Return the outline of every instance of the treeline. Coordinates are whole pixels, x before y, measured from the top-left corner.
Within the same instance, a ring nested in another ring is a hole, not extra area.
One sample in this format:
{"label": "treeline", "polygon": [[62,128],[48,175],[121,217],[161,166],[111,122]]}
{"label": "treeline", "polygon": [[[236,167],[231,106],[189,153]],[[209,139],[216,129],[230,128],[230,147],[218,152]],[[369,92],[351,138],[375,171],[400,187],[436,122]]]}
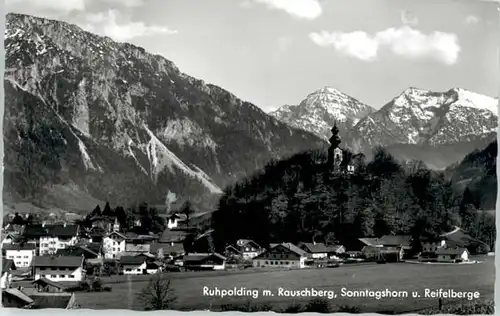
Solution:
{"label": "treeline", "polygon": [[[490,240],[495,231],[494,221],[478,213],[469,193],[455,191],[451,180],[446,179],[444,172],[430,171],[423,163],[401,164],[382,148],[376,148],[372,161],[366,162],[362,156],[357,156],[355,173],[351,174],[333,174],[325,168],[326,154],[320,151],[311,151],[298,154],[289,159],[270,163],[258,174],[225,190],[213,219],[215,244],[219,250],[241,238],[250,238],[263,245],[276,242],[324,241],[330,243],[338,242],[348,247],[355,247],[360,237],[379,237],[386,234],[407,234],[417,238],[425,236],[431,237],[453,229],[454,225],[461,227],[480,240]],[[348,152],[343,158],[354,156]]]}

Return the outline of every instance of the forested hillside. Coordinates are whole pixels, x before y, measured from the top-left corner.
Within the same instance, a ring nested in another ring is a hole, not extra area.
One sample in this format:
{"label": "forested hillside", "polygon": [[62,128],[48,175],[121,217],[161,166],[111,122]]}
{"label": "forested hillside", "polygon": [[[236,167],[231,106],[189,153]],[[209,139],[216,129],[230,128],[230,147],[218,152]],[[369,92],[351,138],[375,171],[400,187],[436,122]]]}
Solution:
{"label": "forested hillside", "polygon": [[478,213],[467,192],[455,190],[454,179],[448,179],[444,173],[427,169],[424,164],[401,164],[381,147],[374,151],[374,158],[367,163],[362,157],[357,159],[355,174],[334,174],[325,170],[326,154],[320,151],[310,151],[296,155],[289,159],[271,163],[264,168],[263,172],[225,190],[214,218],[215,238],[219,248],[240,238],[250,238],[263,245],[280,241],[298,242],[303,241],[315,241],[338,242],[348,247],[354,245],[359,237],[377,237],[387,234],[410,234],[414,237],[431,236],[452,230],[454,225],[461,227],[482,241],[495,232],[494,222]]}

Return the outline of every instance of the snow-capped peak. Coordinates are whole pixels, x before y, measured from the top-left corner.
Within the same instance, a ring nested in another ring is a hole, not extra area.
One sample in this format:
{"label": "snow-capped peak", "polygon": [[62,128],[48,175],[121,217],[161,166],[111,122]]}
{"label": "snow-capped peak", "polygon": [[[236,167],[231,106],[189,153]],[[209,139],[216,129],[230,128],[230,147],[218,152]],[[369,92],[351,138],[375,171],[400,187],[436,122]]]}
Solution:
{"label": "snow-capped peak", "polygon": [[453,91],[457,95],[457,99],[456,103],[459,105],[478,109],[482,109],[490,111],[498,117],[498,99],[488,96],[469,91],[461,88],[454,88],[449,91]]}

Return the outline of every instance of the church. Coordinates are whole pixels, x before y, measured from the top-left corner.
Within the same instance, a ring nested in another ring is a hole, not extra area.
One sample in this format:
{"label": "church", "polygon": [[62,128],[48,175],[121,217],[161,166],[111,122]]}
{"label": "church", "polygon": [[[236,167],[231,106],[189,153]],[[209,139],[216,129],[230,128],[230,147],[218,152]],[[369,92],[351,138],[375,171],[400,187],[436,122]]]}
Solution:
{"label": "church", "polygon": [[359,155],[353,155],[339,147],[341,140],[338,134],[339,130],[335,121],[335,123],[331,130],[332,134],[329,140],[330,144],[328,151],[328,158],[327,165],[330,170],[335,173],[346,173],[351,174],[355,171],[354,164],[352,163],[352,159]]}

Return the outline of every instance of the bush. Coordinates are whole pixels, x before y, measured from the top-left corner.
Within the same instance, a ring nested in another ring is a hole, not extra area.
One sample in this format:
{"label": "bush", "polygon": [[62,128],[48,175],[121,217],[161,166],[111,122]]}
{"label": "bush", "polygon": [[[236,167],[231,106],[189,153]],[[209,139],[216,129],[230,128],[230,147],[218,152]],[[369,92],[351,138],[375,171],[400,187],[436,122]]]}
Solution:
{"label": "bush", "polygon": [[360,313],[360,309],[358,307],[350,306],[339,306],[337,310],[337,312],[350,313]]}
{"label": "bush", "polygon": [[324,313],[330,313],[331,309],[330,305],[328,301],[324,299],[314,299],[305,305],[303,312]]}
{"label": "bush", "polygon": [[490,315],[494,314],[494,301],[481,301],[483,302],[467,303],[457,304],[445,306],[440,310],[437,308],[428,309],[421,311],[421,314],[427,315],[440,314],[468,315]]}
{"label": "bush", "polygon": [[99,279],[95,279],[92,283],[92,287],[91,285],[92,291],[97,292],[101,292],[103,289],[103,284],[101,280]]}
{"label": "bush", "polygon": [[112,288],[108,286],[104,286],[106,287],[103,287],[103,291],[106,292],[111,292],[112,290]]}
{"label": "bush", "polygon": [[302,305],[298,304],[294,304],[285,308],[280,312],[285,313],[291,313],[289,314],[297,313],[301,313],[303,312],[303,308]]}

